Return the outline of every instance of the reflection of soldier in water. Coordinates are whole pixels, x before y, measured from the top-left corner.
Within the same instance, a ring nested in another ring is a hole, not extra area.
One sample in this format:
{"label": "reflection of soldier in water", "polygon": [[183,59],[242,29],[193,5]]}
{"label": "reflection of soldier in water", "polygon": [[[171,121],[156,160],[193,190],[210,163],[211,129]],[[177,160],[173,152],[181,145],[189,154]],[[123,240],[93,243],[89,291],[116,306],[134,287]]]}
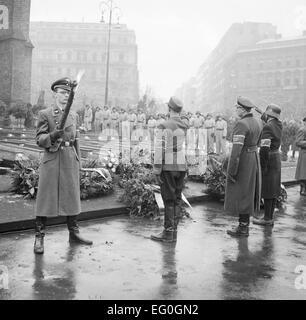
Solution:
{"label": "reflection of soldier in water", "polygon": [[260,299],[265,298],[260,296],[262,287],[257,284],[261,280],[272,278],[275,270],[273,266],[274,262],[273,255],[274,251],[273,240],[271,236],[272,232],[271,229],[264,229],[264,238],[259,250],[251,252],[248,246],[248,238],[243,238],[237,239],[238,245],[238,253],[236,259],[225,258],[223,264],[224,269],[222,273],[223,278],[222,287],[223,296],[222,299]]}
{"label": "reflection of soldier in water", "polygon": [[176,242],[171,243],[167,243],[162,246],[161,245],[162,260],[162,264],[161,269],[162,279],[157,299],[176,299],[178,286],[177,285],[177,276],[176,261],[175,254],[176,246]]}
{"label": "reflection of soldier in water", "polygon": [[57,275],[53,275],[53,271],[50,267],[50,263],[49,262],[45,268],[45,260],[44,256],[39,255],[35,255],[35,258],[33,274],[34,281],[33,288],[33,295],[32,299],[39,300],[70,300],[75,299],[76,289],[75,276],[73,267],[68,264],[73,261],[77,246],[71,246],[67,248],[66,263],[60,263],[64,269],[56,268]]}

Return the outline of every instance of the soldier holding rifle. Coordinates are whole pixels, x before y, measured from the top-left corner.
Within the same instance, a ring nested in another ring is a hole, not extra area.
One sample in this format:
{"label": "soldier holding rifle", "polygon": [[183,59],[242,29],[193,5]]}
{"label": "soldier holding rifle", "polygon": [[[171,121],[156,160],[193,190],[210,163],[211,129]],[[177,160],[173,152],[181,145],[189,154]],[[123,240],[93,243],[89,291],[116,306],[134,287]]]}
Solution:
{"label": "soldier holding rifle", "polygon": [[35,211],[36,215],[35,228],[36,233],[35,237],[34,252],[38,255],[44,253],[44,240],[47,217],[66,216],[69,233],[69,241],[77,243],[91,245],[93,241],[89,241],[81,237],[77,221],[77,217],[81,210],[80,201],[80,187],[79,178],[80,162],[81,158],[79,144],[79,132],[76,127],[76,117],[69,112],[77,85],[77,82],[73,82],[68,78],[63,78],[53,83],[51,87],[55,103],[52,107],[41,111],[39,115],[36,133],[36,141],[39,147],[45,150],[40,168],[38,191]]}

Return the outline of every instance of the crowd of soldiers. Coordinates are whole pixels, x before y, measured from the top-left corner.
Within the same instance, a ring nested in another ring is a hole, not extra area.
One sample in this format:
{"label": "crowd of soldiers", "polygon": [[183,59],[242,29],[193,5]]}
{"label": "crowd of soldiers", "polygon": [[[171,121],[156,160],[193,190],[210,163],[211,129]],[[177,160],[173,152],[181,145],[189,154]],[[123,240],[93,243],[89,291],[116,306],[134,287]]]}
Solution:
{"label": "crowd of soldiers", "polygon": [[[161,124],[169,119],[169,114],[159,113],[155,115],[146,114],[143,110],[139,109],[136,111],[132,109],[128,111],[122,108],[110,107],[106,106],[103,108],[97,107],[93,112],[93,108],[89,105],[86,105],[84,115],[84,119],[80,126],[84,132],[92,132],[99,134],[105,130],[109,129],[116,130],[121,137],[122,135],[122,124],[127,121],[130,125],[130,133],[136,129],[141,130],[147,128],[150,134],[153,138],[155,129]],[[194,129],[195,143],[199,144],[200,133],[201,129],[205,129],[207,136],[207,143],[208,153],[225,154],[226,152],[226,140],[228,137],[228,123],[222,115],[218,113],[215,117],[210,113],[204,114],[198,111],[194,113],[190,112],[183,112],[181,115],[182,120],[187,123],[190,130]]]}

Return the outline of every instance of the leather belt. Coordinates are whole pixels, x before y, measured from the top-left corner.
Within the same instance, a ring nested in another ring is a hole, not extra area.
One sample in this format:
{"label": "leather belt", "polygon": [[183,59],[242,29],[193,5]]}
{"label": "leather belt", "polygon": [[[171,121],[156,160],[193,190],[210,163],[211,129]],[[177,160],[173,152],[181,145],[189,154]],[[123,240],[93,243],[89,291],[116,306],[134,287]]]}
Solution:
{"label": "leather belt", "polygon": [[248,152],[255,152],[259,149],[258,148],[257,146],[249,146],[248,148],[247,146],[245,150]]}
{"label": "leather belt", "polygon": [[224,129],[215,129],[218,131],[224,131]]}

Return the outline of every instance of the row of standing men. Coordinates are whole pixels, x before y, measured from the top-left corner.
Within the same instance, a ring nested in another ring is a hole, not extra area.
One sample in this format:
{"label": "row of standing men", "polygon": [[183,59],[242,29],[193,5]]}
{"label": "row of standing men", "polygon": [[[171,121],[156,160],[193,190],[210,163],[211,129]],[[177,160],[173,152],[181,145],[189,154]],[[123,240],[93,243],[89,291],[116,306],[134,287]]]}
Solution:
{"label": "row of standing men", "polygon": [[[155,135],[154,130],[168,119],[169,115],[159,113],[156,117],[152,115],[148,116],[140,110],[136,112],[132,110],[128,112],[124,109],[113,108],[112,110],[106,106],[102,109],[97,107],[94,116],[92,109],[89,105],[86,104],[83,127],[85,132],[93,130],[97,133],[109,129],[117,131],[119,136],[122,136],[124,122],[128,122],[130,125],[130,133],[135,129],[139,129],[141,130],[147,128],[150,132],[152,138]],[[209,154],[215,153],[220,154],[226,154],[227,123],[221,114],[216,114],[215,120],[210,112],[205,116],[198,111],[194,114],[190,112],[185,112],[181,114],[181,118],[187,123],[189,128],[194,130],[190,132],[194,135],[195,144],[198,145],[200,137],[201,129],[205,129],[207,136],[207,149]]]}

